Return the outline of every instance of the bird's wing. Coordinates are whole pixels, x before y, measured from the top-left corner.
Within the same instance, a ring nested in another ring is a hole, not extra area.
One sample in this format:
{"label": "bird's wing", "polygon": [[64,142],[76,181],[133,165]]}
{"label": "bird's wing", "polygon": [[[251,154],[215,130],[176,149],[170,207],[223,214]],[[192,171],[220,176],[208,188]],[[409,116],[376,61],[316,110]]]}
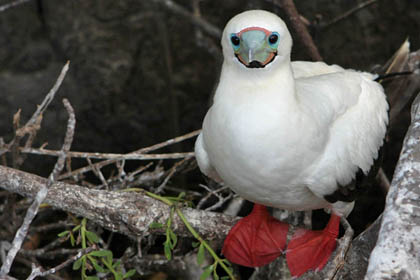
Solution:
{"label": "bird's wing", "polygon": [[294,61],[292,62],[291,63],[292,69],[295,79],[298,78],[302,78],[320,75],[332,73],[345,71],[345,69],[337,65],[329,65],[323,62],[316,62],[298,61]]}
{"label": "bird's wing", "polygon": [[200,133],[195,143],[195,156],[199,167],[202,173],[211,178],[217,182],[220,183],[223,181],[220,177],[217,172],[211,164],[208,154],[206,150],[205,145],[202,138],[203,138],[202,133]]}
{"label": "bird's wing", "polygon": [[320,182],[311,190],[320,196],[324,196],[333,193],[338,186],[347,186],[354,178],[359,168],[366,175],[369,171],[374,161],[378,156],[378,150],[382,145],[388,121],[388,107],[382,86],[378,83],[373,81],[374,76],[372,74],[346,70],[322,75],[296,79],[296,86],[299,99],[304,109],[308,111],[325,133],[329,134],[325,149],[316,165],[312,169],[312,182]]}

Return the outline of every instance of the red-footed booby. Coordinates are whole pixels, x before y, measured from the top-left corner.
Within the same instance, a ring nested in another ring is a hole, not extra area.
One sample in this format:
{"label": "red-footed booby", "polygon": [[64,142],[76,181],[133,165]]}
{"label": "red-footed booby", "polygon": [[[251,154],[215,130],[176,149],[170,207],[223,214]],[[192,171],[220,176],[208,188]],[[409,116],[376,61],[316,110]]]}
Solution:
{"label": "red-footed booby", "polygon": [[232,263],[253,267],[269,264],[286,249],[288,225],[271,217],[266,206],[292,210],[332,209],[330,220],[324,231],[298,230],[287,245],[286,258],[292,276],[299,276],[311,269],[319,270],[324,267],[335,248],[339,229],[340,217],[347,216],[353,209],[353,192],[362,186],[362,177],[369,175],[385,136],[388,119],[388,107],[382,86],[374,80],[374,75],[320,62],[290,62],[292,38],[285,24],[278,16],[266,11],[254,10],[242,13],[232,18],[225,27],[221,40],[224,58],[220,79],[213,102],[204,119],[202,132],[197,139],[195,147],[196,158],[201,172],[219,182],[223,182],[242,197],[255,203],[254,208],[250,215],[240,220],[231,230],[224,243],[223,253]]}

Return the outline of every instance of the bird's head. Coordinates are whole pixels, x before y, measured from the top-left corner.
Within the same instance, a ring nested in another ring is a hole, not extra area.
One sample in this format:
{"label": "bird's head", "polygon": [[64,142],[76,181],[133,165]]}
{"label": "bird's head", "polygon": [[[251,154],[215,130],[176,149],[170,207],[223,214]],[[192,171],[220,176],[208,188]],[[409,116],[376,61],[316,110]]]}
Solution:
{"label": "bird's head", "polygon": [[222,45],[225,62],[235,64],[241,67],[252,69],[258,69],[267,67],[279,63],[285,60],[290,60],[290,55],[292,43],[292,38],[284,22],[276,15],[267,11],[257,10],[250,10],[237,15],[229,21],[224,30],[222,40]]}

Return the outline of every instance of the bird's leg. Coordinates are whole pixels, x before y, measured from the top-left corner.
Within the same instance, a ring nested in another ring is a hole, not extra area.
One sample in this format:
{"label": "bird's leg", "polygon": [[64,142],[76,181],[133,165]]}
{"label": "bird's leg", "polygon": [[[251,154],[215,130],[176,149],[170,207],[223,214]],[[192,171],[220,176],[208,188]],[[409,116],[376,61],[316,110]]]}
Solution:
{"label": "bird's leg", "polygon": [[289,225],[279,221],[272,217],[264,205],[254,204],[252,212],[247,216],[241,219],[230,231],[224,242],[222,252],[229,261],[241,265],[251,267],[257,267],[265,265],[271,262],[284,252],[286,244],[288,229]]}
{"label": "bird's leg", "polygon": [[325,265],[335,249],[337,244],[336,240],[339,232],[340,216],[332,213],[328,224],[323,231],[315,231],[303,229],[300,229],[296,231],[288,245],[286,256],[288,266],[292,276],[299,276],[310,270],[321,270]]}

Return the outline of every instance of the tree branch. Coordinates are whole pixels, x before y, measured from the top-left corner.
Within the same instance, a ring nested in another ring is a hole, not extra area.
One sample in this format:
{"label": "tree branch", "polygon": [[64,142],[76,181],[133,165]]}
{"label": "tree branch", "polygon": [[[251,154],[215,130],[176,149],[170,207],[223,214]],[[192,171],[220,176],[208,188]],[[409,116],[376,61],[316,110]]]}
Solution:
{"label": "tree branch", "polygon": [[386,205],[377,244],[371,255],[366,279],[420,279],[420,261],[418,257],[418,252],[420,252],[420,241],[418,237],[420,230],[420,121],[420,93],[412,104],[412,121],[405,137],[403,146],[386,201]]}
{"label": "tree branch", "polygon": [[[111,191],[97,190],[56,181],[49,189],[45,202],[52,206],[84,217],[110,230],[119,232],[134,238],[156,232],[163,233],[165,229],[149,229],[149,225],[153,222],[157,222],[165,224],[170,214],[170,209],[166,204],[151,198],[142,193],[115,192]],[[208,240],[222,241],[232,226],[239,218],[211,212],[195,210],[190,208],[181,209],[186,218],[202,237]],[[41,188],[47,184],[47,179],[28,173],[0,165],[0,188],[32,198]],[[173,228],[175,233],[181,236],[191,236],[188,230],[177,216],[174,216]]]}
{"label": "tree branch", "polygon": [[278,3],[284,10],[288,16],[293,28],[298,36],[300,40],[305,47],[308,53],[312,60],[317,61],[321,61],[323,60],[315,44],[304,23],[303,23],[295,6],[293,0],[274,0],[274,3]]}
{"label": "tree branch", "polygon": [[[64,166],[66,156],[66,152],[70,149],[71,144],[73,140],[75,125],[75,118],[74,111],[67,99],[63,99],[63,103],[69,115],[67,129],[63,145],[59,156],[53,170],[50,175],[46,183],[39,188],[35,195],[35,199],[27,211],[23,223],[16,233],[12,243],[11,249],[8,252],[6,259],[2,265],[0,272],[0,276],[6,276],[9,272],[12,264],[18,251],[19,251],[26,236],[30,225],[37,214],[40,206],[47,196],[48,189],[55,181],[59,173],[60,173]],[[65,74],[68,68],[68,62],[64,68],[54,87],[50,92],[56,92],[65,76]],[[39,110],[40,114],[43,111]]]}

